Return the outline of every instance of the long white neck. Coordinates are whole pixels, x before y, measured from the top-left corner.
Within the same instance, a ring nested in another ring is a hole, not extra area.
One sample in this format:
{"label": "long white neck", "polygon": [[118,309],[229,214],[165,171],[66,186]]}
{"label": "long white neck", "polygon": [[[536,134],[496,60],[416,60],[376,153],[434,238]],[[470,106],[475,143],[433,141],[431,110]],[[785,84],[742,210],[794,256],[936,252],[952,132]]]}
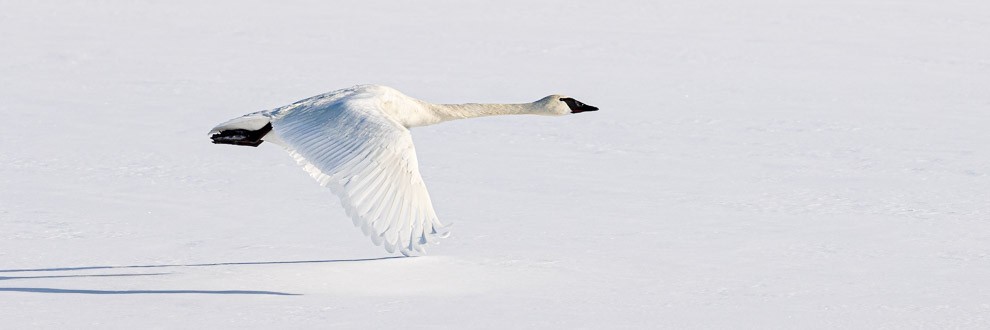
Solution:
{"label": "long white neck", "polygon": [[536,102],[532,103],[512,104],[478,104],[474,103],[462,104],[427,104],[427,110],[437,118],[435,123],[453,120],[498,115],[533,114],[545,114],[546,110]]}

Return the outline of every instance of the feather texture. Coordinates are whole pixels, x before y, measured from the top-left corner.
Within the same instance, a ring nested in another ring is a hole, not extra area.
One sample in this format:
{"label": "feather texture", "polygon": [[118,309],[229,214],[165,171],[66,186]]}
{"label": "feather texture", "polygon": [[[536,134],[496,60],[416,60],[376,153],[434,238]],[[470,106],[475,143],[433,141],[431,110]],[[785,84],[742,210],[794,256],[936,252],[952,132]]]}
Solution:
{"label": "feather texture", "polygon": [[350,99],[346,102],[333,102],[315,107],[298,107],[283,113],[277,113],[272,123],[275,131],[294,159],[320,184],[329,188],[339,197],[348,216],[376,245],[383,245],[388,252],[398,251],[406,255],[425,252],[424,244],[448,233],[437,217],[424,182],[420,174],[414,146],[409,130],[391,120],[371,102],[362,102]]}

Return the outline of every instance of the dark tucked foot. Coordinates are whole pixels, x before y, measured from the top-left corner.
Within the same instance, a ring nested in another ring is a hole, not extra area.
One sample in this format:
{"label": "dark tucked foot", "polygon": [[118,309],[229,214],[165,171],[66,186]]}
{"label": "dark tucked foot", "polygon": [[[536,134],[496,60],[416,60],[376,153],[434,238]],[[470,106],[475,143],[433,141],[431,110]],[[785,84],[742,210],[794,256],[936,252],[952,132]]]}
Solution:
{"label": "dark tucked foot", "polygon": [[262,138],[273,129],[269,122],[265,126],[258,130],[235,129],[231,130],[225,130],[211,136],[212,142],[215,144],[226,144],[248,146],[256,147],[263,142]]}

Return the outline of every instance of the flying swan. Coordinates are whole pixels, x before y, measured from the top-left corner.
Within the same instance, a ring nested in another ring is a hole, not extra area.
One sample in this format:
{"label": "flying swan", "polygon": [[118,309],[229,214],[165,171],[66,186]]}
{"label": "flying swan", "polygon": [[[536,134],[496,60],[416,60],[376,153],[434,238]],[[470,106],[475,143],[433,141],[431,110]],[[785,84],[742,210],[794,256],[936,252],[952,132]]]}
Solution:
{"label": "flying swan", "polygon": [[383,245],[389,253],[398,251],[405,255],[426,253],[423,245],[448,235],[449,231],[438,219],[418,167],[418,162],[409,129],[457,119],[497,115],[524,114],[550,115],[554,116],[598,110],[598,108],[561,95],[550,95],[532,103],[514,104],[433,104],[409,97],[392,88],[375,85],[362,85],[314,96],[276,109],[251,113],[216,126],[209,133],[213,143],[256,147],[266,141],[283,146],[304,170],[339,197],[346,213],[376,245]]}

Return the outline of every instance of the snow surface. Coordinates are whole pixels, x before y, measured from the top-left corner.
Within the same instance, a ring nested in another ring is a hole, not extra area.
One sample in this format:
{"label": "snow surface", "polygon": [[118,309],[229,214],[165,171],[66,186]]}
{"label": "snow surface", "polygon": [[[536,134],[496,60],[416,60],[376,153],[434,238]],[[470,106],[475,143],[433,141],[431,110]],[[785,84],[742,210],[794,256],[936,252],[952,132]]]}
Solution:
{"label": "snow surface", "polygon": [[[0,328],[685,328],[821,328],[990,327],[990,25],[990,1],[656,1],[302,1],[282,4],[248,1],[0,1],[0,231]],[[211,145],[205,133],[218,122],[359,83],[379,83],[432,102],[529,102],[552,93],[564,93],[603,110],[561,118],[520,116],[459,121],[414,130],[422,171],[442,220],[455,223],[452,235],[426,257],[393,258],[354,229],[331,193],[318,186],[276,145],[251,148]]]}

